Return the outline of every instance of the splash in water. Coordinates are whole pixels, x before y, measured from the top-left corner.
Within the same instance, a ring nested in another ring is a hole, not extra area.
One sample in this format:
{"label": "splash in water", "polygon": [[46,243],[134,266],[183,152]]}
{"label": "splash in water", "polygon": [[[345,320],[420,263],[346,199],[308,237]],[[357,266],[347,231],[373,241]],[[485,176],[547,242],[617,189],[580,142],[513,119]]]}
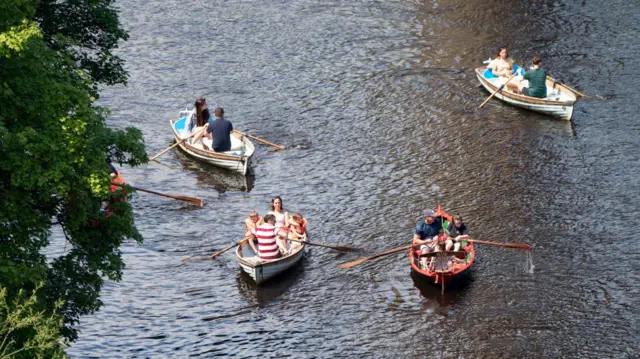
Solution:
{"label": "splash in water", "polygon": [[524,268],[527,273],[532,274],[534,273],[535,265],[533,264],[532,255],[532,251],[526,251],[526,255]]}

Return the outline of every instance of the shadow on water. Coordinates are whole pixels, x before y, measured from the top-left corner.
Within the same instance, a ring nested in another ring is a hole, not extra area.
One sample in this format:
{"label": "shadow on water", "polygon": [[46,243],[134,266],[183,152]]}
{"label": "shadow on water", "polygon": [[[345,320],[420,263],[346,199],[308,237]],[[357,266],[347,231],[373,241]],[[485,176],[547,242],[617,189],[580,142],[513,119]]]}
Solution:
{"label": "shadow on water", "polygon": [[177,156],[184,169],[192,171],[196,176],[199,186],[206,187],[213,187],[218,193],[233,192],[250,192],[253,187],[255,178],[253,174],[243,175],[205,163],[194,160],[190,158],[182,151],[177,151]]}
{"label": "shadow on water", "polygon": [[236,276],[236,280],[239,293],[246,299],[248,303],[261,307],[265,307],[271,303],[279,300],[304,273],[306,257],[304,257],[294,266],[258,286],[253,279],[240,268],[239,268]]}
{"label": "shadow on water", "polygon": [[421,296],[426,299],[436,301],[441,307],[448,307],[456,304],[461,300],[470,292],[474,282],[472,269],[463,274],[461,277],[455,277],[452,281],[447,283],[444,294],[441,293],[441,288],[439,284],[435,284],[430,280],[412,270],[411,275],[414,285],[419,291]]}

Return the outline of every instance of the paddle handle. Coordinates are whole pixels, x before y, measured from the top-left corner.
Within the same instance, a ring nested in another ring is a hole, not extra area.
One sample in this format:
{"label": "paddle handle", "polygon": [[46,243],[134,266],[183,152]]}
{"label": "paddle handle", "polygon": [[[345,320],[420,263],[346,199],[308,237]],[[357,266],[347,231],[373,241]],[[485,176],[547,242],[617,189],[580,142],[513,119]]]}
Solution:
{"label": "paddle handle", "polygon": [[520,249],[528,251],[532,250],[530,245],[522,243],[503,243],[488,241],[473,239],[469,238],[464,240],[472,243],[475,243],[493,245]]}
{"label": "paddle handle", "polygon": [[263,139],[244,133],[240,131],[235,130],[233,131],[237,132],[242,135],[254,140],[273,147],[283,150],[286,147],[279,145],[275,144]]}
{"label": "paddle handle", "polygon": [[317,243],[295,239],[289,239],[290,241],[300,243],[327,248],[345,252],[349,251],[353,249],[351,247],[343,246],[334,246]]}
{"label": "paddle handle", "polygon": [[201,130],[196,132],[192,132],[189,136],[179,141],[160,152],[151,158],[150,160],[155,161],[156,159],[157,158],[170,150],[174,148],[188,139],[191,138],[197,134],[202,132],[207,129],[206,128],[206,127],[201,129]]}
{"label": "paddle handle", "polygon": [[248,239],[248,237],[245,237],[236,243],[228,247],[209,256],[210,259],[214,259],[221,254],[222,254],[231,249],[246,242]]}
{"label": "paddle handle", "polygon": [[506,82],[502,85],[485,100],[479,107],[480,108],[481,108],[495,95],[500,91],[509,83],[511,79],[517,75],[517,73],[514,74],[510,76]]}

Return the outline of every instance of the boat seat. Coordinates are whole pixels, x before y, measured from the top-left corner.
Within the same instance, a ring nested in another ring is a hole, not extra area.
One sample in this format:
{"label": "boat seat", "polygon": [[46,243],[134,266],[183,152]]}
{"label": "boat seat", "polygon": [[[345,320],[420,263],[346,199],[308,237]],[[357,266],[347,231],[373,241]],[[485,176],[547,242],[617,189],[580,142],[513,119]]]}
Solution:
{"label": "boat seat", "polygon": [[[499,77],[495,75],[494,75],[491,70],[487,68],[484,72],[483,75],[486,79],[494,79]],[[524,73],[524,69],[521,67],[517,65],[513,65],[513,70],[512,74],[515,74],[519,72],[519,73],[521,77]]]}
{"label": "boat seat", "polygon": [[438,257],[442,256],[445,257],[454,256],[458,257],[463,258],[468,254],[464,251],[450,251],[448,252],[433,252],[417,255],[421,258],[426,257]]}

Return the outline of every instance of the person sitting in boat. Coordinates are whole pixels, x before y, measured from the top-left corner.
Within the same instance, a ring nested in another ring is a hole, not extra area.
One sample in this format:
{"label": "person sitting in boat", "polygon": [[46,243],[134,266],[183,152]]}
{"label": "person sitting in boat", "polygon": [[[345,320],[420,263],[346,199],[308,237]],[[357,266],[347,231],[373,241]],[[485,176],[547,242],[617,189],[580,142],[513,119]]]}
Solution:
{"label": "person sitting in boat", "polygon": [[274,215],[276,219],[276,224],[274,225],[278,228],[277,234],[280,238],[284,239],[288,238],[287,237],[289,226],[289,216],[288,212],[283,210],[283,204],[282,199],[278,196],[271,198],[271,208],[268,214]]}
{"label": "person sitting in boat", "polygon": [[[288,239],[291,240],[291,239],[304,241],[306,237],[306,230],[307,220],[300,213],[296,213],[290,217],[289,224]],[[290,246],[291,250],[301,245],[301,243],[292,241]]]}
{"label": "person sitting in boat", "polygon": [[256,210],[252,210],[254,211],[250,212],[248,218],[245,219],[244,222],[247,232],[246,231],[245,237],[249,237],[257,225],[261,225],[265,223],[263,219],[258,213]]}
{"label": "person sitting in boat", "polygon": [[531,69],[524,74],[523,79],[528,81],[528,87],[524,87],[524,82],[522,82],[518,85],[523,95],[539,98],[543,98],[547,97],[546,76],[545,70],[541,68],[542,61],[539,56],[533,56],[533,65]]}
{"label": "person sitting in boat", "polygon": [[[206,102],[206,98],[198,98],[195,102],[194,106],[194,110],[192,110],[191,115],[187,116],[185,126],[185,131],[182,135],[184,139],[184,137],[188,137],[191,133],[195,132],[200,131],[206,126],[211,119],[209,111]],[[195,141],[191,142],[195,144]]]}
{"label": "person sitting in boat", "polygon": [[[498,76],[503,84],[510,78],[513,72],[513,60],[508,56],[508,52],[506,47],[504,47],[499,49],[497,56],[497,58],[491,61],[487,68],[491,69],[493,75]],[[516,93],[520,93],[519,87],[521,86],[521,78],[518,76],[516,76],[507,83],[507,87]]]}
{"label": "person sitting in boat", "polygon": [[[214,121],[209,121],[206,130],[204,134],[197,134],[194,138],[193,143],[195,143],[202,137],[206,137],[212,140],[213,146],[213,151],[218,152],[223,152],[231,150],[231,133],[233,129],[232,123],[224,118],[224,109],[218,106],[214,111]],[[203,143],[202,145],[205,150],[208,150],[208,146]]]}
{"label": "person sitting in boat", "polygon": [[[286,252],[286,248],[282,242],[278,240],[276,233],[276,227],[275,225],[276,219],[274,215],[268,214],[264,216],[264,224],[256,225],[252,232],[253,236],[249,236],[249,245],[261,260],[271,260],[279,258],[281,252]],[[257,249],[254,242],[256,239],[258,243]]]}
{"label": "person sitting in boat", "polygon": [[[424,213],[425,218],[419,222],[416,226],[413,239],[413,246],[419,246],[420,253],[423,254],[438,251],[438,235],[442,234],[442,223],[433,210],[426,210]],[[427,267],[427,258],[424,256],[421,260],[423,267]]]}
{"label": "person sitting in boat", "polygon": [[453,221],[449,224],[445,232],[447,236],[445,244],[445,250],[448,251],[458,251],[460,248],[460,241],[469,237],[465,233],[467,232],[467,228],[463,221],[462,217],[458,214],[453,215]]}

